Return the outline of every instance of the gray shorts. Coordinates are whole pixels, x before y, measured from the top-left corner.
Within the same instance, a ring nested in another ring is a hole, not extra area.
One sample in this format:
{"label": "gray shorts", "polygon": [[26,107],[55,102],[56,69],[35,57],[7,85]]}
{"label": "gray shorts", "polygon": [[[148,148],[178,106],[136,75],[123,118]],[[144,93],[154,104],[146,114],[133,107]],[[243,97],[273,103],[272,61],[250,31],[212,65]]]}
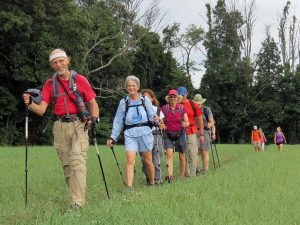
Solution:
{"label": "gray shorts", "polygon": [[165,149],[172,148],[173,150],[175,146],[175,152],[185,152],[186,142],[186,133],[184,130],[178,140],[174,141],[173,141],[167,136],[165,132],[164,133],[163,137],[164,139],[164,145]]}
{"label": "gray shorts", "polygon": [[197,138],[198,142],[198,150],[202,151],[203,150],[210,150],[211,144],[211,130],[208,130],[204,129],[204,143],[200,144],[199,139],[199,135],[200,137],[199,133],[197,134],[198,140]]}

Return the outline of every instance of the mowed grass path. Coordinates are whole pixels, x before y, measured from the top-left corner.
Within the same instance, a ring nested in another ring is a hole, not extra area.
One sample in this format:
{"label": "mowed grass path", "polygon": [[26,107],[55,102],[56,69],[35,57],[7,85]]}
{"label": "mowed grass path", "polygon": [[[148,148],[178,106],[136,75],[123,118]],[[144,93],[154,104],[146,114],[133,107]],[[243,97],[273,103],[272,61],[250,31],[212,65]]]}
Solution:
{"label": "mowed grass path", "polygon": [[[300,224],[300,145],[285,145],[283,153],[278,152],[275,145],[268,146],[268,152],[255,153],[250,145],[217,145],[221,167],[214,170],[212,166],[207,176],[180,180],[176,179],[172,184],[164,184],[160,187],[150,188],[145,187],[139,157],[137,162],[134,193],[128,194],[123,193],[124,186],[112,154],[107,147],[100,146],[101,157],[111,198],[107,198],[95,150],[92,145],[89,149],[87,191],[87,205],[79,212],[70,212],[68,208],[67,193],[60,164],[55,151],[52,147],[29,147],[28,196],[28,206],[24,207],[24,176],[25,147],[10,148],[6,147],[0,148],[1,191],[0,196],[0,225],[25,224],[106,224],[197,224],[217,225],[230,224],[242,225],[247,224],[293,225]],[[123,146],[116,146],[115,150],[124,175],[125,160]],[[178,157],[176,153],[175,171],[178,175]],[[164,175],[166,170],[163,164]]]}

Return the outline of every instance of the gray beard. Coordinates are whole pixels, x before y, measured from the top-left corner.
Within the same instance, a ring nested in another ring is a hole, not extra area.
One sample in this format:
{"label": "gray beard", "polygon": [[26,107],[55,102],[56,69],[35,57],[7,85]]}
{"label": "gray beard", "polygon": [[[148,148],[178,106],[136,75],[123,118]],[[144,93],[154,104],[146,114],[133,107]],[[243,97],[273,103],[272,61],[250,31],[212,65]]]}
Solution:
{"label": "gray beard", "polygon": [[58,75],[59,74],[60,75],[65,74],[66,70],[67,69],[63,69],[63,70],[56,71]]}

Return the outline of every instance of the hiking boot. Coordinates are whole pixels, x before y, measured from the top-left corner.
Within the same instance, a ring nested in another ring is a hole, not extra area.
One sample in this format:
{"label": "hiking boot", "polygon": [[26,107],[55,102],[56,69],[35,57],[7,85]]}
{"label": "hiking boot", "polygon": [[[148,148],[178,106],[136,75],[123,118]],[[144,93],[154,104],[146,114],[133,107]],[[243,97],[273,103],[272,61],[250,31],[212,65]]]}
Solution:
{"label": "hiking boot", "polygon": [[125,195],[126,194],[133,193],[134,192],[133,187],[131,187],[127,186],[124,190]]}
{"label": "hiking boot", "polygon": [[146,178],[146,184],[147,186],[150,185],[150,182],[149,178]]}
{"label": "hiking boot", "polygon": [[202,169],[196,172],[197,177],[198,176],[202,176],[207,174],[208,172],[208,170],[206,169]]}
{"label": "hiking boot", "polygon": [[75,211],[73,212],[80,211],[82,208],[83,207],[78,204],[76,203],[71,203],[70,206],[69,212],[72,212]]}
{"label": "hiking boot", "polygon": [[147,183],[147,187],[151,188],[149,187],[155,187],[156,184],[154,182],[153,184],[149,183],[148,185]]}
{"label": "hiking boot", "polygon": [[162,185],[162,181],[160,180],[156,180],[155,183],[156,186],[158,186]]}
{"label": "hiking boot", "polygon": [[171,176],[166,176],[165,180],[169,182],[167,183],[172,183],[173,181],[173,176],[169,175]]}
{"label": "hiking boot", "polygon": [[83,207],[78,204],[76,203],[71,203],[70,206],[71,208],[76,209],[80,209]]}

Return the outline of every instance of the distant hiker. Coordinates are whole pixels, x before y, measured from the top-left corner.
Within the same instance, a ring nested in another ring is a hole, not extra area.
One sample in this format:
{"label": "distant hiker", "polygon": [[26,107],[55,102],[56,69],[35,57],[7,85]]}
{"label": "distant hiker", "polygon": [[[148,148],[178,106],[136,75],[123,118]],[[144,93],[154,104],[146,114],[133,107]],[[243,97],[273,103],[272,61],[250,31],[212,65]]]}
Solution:
{"label": "distant hiker", "polygon": [[[155,170],[154,177],[155,184],[160,184],[161,182],[161,161],[163,152],[163,148],[162,131],[165,127],[163,121],[165,116],[164,115],[159,106],[159,102],[154,93],[151,89],[143,89],[141,92],[142,95],[146,96],[151,100],[153,107],[154,111],[158,116],[160,120],[158,125],[154,126],[153,125],[152,131],[154,138],[154,144],[152,150],[152,159],[154,166]],[[149,178],[147,174],[145,163],[142,161],[143,168],[142,170],[146,176],[147,184],[150,184]]]}
{"label": "distant hiker", "polygon": [[[199,149],[198,154],[201,155],[203,166],[202,170],[200,167],[199,158],[198,159],[197,168],[197,172],[196,170],[197,175],[202,175],[206,173],[207,173],[209,166],[209,154],[208,152],[211,146],[213,140],[214,142],[216,138],[215,132],[214,125],[215,124],[212,112],[210,108],[206,106],[203,105],[206,100],[206,99],[201,96],[200,94],[196,94],[194,97],[194,101],[197,102],[201,109],[203,114],[202,115],[204,127],[204,141],[203,143],[199,143]],[[200,135],[200,132],[198,132],[198,135]]]}
{"label": "distant hiker", "polygon": [[274,142],[277,146],[278,147],[278,151],[282,152],[280,151],[282,151],[283,144],[286,143],[286,139],[284,133],[282,131],[281,127],[277,127],[277,129],[274,136]]}
{"label": "distant hiker", "polygon": [[259,152],[261,149],[261,134],[259,130],[258,131],[257,126],[254,126],[252,131],[251,134],[251,144],[254,146],[255,150],[255,151]]}
{"label": "distant hiker", "polygon": [[142,96],[138,91],[140,87],[140,79],[134,76],[128,76],[125,81],[125,85],[128,95],[121,99],[113,122],[113,126],[111,135],[106,144],[111,148],[115,142],[116,143],[121,132],[124,131],[126,158],[126,182],[128,191],[132,190],[134,174],[135,158],[137,152],[141,153],[146,167],[150,185],[154,185],[154,166],[152,160],[152,152],[154,139],[152,132],[152,126],[159,123],[159,119],[154,110],[150,99],[146,96]]}
{"label": "distant hiker", "polygon": [[261,134],[261,151],[264,151],[265,149],[265,143],[267,140],[264,133],[263,134],[262,128],[259,128],[259,130]]}
{"label": "distant hiker", "polygon": [[162,106],[162,111],[165,116],[165,123],[166,129],[164,137],[164,144],[166,149],[167,163],[167,170],[168,174],[166,179],[170,184],[173,180],[173,155],[174,150],[179,153],[180,173],[180,178],[184,178],[186,165],[185,153],[186,137],[185,129],[189,126],[188,118],[187,115],[186,110],[183,105],[179,103],[182,97],[178,95],[177,90],[170,90],[167,97],[166,95],[166,100],[168,104]]}
{"label": "distant hiker", "polygon": [[[198,139],[200,143],[202,144],[204,141],[204,129],[203,125],[202,112],[198,104],[192,100],[191,100],[187,98],[188,94],[187,89],[184,87],[178,87],[177,91],[179,95],[183,96],[182,103],[187,112],[189,123],[189,127],[187,127],[186,132],[187,136],[186,157],[186,161],[187,163],[185,175],[187,177],[191,177],[196,175],[196,171],[198,159]],[[197,125],[198,123],[199,131],[199,139],[197,136],[198,128],[197,130]]]}
{"label": "distant hiker", "polygon": [[[36,104],[27,93],[23,94],[23,98],[25,103],[31,111],[41,116],[44,114],[49,104],[53,105],[52,116],[54,123],[53,127],[54,143],[58,156],[62,163],[65,180],[69,190],[71,207],[80,208],[85,204],[86,178],[86,164],[89,141],[87,126],[93,127],[98,119],[99,113],[98,105],[95,99],[96,95],[86,78],[74,71],[70,71],[68,68],[70,60],[65,51],[58,49],[54,49],[49,56],[50,67],[55,71],[55,75],[51,78],[47,80],[43,87],[42,94],[42,100],[40,104]],[[87,103],[89,111],[85,108],[85,103]]]}

